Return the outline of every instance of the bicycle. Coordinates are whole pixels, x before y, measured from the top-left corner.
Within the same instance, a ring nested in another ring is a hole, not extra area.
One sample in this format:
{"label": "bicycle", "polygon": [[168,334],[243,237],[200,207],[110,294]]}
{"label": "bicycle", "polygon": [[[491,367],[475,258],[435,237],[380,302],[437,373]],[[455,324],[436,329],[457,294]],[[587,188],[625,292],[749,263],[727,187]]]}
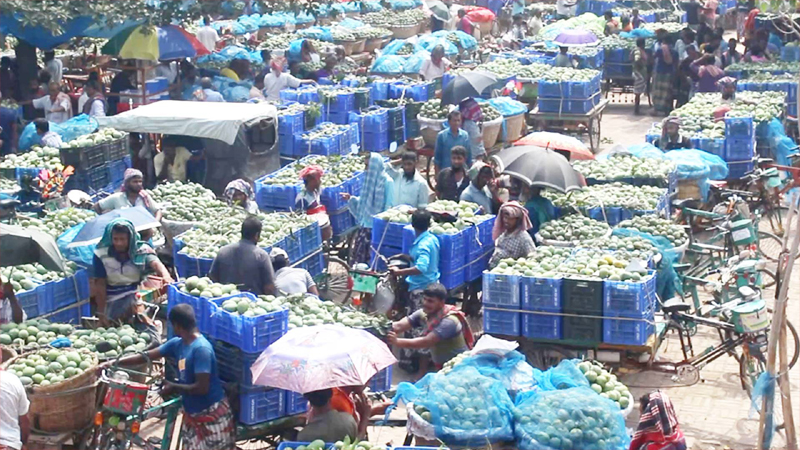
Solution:
{"label": "bicycle", "polygon": [[[664,369],[675,374],[673,380],[691,385],[700,381],[700,371],[707,365],[725,355],[730,355],[739,362],[739,377],[743,389],[751,396],[753,387],[759,375],[765,371],[766,363],[766,352],[770,322],[766,305],[759,291],[746,286],[739,289],[740,297],[735,301],[730,302],[720,309],[720,320],[707,318],[687,313],[692,307],[678,298],[665,302],[661,307],[668,319],[667,324],[659,335],[659,342],[663,342],[670,331],[677,332],[684,360],[676,363],[670,362],[663,363],[655,362],[655,351],[651,363],[657,368]],[[701,325],[715,329],[719,335],[721,342],[696,354],[691,340],[693,335],[688,329],[697,327]],[[795,330],[792,334],[794,349],[789,365],[790,369],[794,367],[800,355],[800,343]],[[795,329],[790,324],[790,331]]]}
{"label": "bicycle", "polygon": [[[135,445],[146,450],[168,450],[170,446],[178,414],[182,405],[181,398],[177,397],[155,404],[153,399],[160,399],[159,393],[163,377],[151,375],[153,364],[145,352],[141,352],[146,361],[146,370],[143,372],[119,366],[120,355],[101,375],[100,382],[105,385],[105,392],[100,409],[94,419],[94,427],[84,448],[103,450],[126,450]],[[167,418],[161,440],[157,438],[145,439],[139,435],[141,424],[146,420],[163,415]],[[103,351],[104,343],[99,343],[97,347],[99,351]],[[143,381],[131,381],[132,376]]]}

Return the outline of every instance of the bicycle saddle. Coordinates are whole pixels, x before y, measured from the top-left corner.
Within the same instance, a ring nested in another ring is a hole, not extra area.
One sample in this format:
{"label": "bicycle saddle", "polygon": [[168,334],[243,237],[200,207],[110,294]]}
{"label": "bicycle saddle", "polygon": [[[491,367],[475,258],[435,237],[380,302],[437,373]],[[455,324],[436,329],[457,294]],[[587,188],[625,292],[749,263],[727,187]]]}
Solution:
{"label": "bicycle saddle", "polygon": [[2,199],[4,200],[0,200],[0,209],[9,209],[17,207],[22,203],[15,199]]}
{"label": "bicycle saddle", "polygon": [[684,199],[676,200],[672,201],[672,206],[679,209],[686,207],[690,207],[690,208],[697,205],[698,201],[694,199],[690,198],[688,198]]}
{"label": "bicycle saddle", "polygon": [[679,312],[686,312],[691,309],[691,305],[682,301],[684,300],[679,297],[675,297],[669,300],[668,300],[662,305],[662,309],[665,313],[669,314]]}

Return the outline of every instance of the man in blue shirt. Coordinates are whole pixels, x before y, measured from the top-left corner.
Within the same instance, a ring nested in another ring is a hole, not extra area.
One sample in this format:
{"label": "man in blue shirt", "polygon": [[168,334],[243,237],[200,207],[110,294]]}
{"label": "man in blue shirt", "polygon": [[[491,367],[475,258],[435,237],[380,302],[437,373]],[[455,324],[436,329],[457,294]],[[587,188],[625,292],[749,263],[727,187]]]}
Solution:
{"label": "man in blue shirt", "polygon": [[[217,364],[213,348],[206,338],[198,331],[194,311],[189,304],[179,304],[170,310],[168,317],[173,329],[175,336],[161,346],[146,353],[149,360],[156,360],[163,357],[176,359],[179,379],[177,383],[165,381],[162,390],[162,396],[178,394],[182,397],[184,412],[181,432],[183,448],[190,449],[229,450],[235,447],[235,429],[232,412],[219,378]],[[145,362],[144,354],[137,354],[120,359],[119,365],[136,366]]]}
{"label": "man in blue shirt", "polygon": [[[438,133],[434,153],[434,159],[435,171],[438,175],[439,170],[450,167],[450,150],[456,146],[462,146],[467,149],[467,155],[471,155],[472,153],[469,135],[465,130],[461,129],[462,120],[461,111],[455,110],[448,113],[448,120],[449,128]],[[472,164],[469,159],[466,164]]]}
{"label": "man in blue shirt", "polygon": [[416,296],[421,299],[421,293],[428,285],[439,281],[439,254],[440,248],[438,238],[428,231],[431,219],[431,214],[423,210],[417,210],[412,215],[411,224],[414,229],[416,238],[409,252],[414,264],[405,270],[394,267],[389,268],[396,277],[405,277],[408,284],[408,289],[412,297]]}

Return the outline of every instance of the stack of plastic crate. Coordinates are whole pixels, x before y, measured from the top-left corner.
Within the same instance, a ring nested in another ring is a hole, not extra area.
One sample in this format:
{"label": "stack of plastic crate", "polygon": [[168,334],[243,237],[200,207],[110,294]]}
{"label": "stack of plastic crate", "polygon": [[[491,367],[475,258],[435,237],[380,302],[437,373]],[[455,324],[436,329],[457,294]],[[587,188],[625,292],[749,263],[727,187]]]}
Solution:
{"label": "stack of plastic crate", "polygon": [[724,158],[728,165],[729,169],[728,178],[733,179],[739,179],[754,168],[754,163],[753,159],[755,155],[756,139],[754,121],[752,117],[725,117],[725,153]]}

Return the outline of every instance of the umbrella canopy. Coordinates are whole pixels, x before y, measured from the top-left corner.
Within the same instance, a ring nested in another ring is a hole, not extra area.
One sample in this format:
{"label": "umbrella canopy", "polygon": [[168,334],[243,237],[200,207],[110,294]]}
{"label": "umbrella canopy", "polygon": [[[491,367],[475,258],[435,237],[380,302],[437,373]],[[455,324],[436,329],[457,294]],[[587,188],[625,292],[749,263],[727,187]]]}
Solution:
{"label": "umbrella canopy", "polygon": [[477,97],[481,97],[484,92],[499,81],[495,75],[487,72],[479,71],[472,71],[459,75],[445,87],[442,93],[442,104],[457,104],[466,98]]}
{"label": "umbrella canopy", "polygon": [[115,219],[120,218],[129,220],[134,226],[137,232],[149,229],[160,227],[160,223],[155,218],[148,210],[141,206],[129,208],[117,209],[96,217],[91,220],[86,222],[70,244],[66,248],[71,248],[90,245],[98,243],[101,239],[105,231],[106,226]]}
{"label": "umbrella canopy", "polygon": [[491,157],[501,172],[518,178],[532,187],[548,188],[565,193],[574,190],[581,189],[584,185],[583,179],[564,156],[552,150],[531,146],[516,146],[505,149]]}
{"label": "umbrella canopy", "polygon": [[268,386],[303,393],[336,387],[365,385],[377,372],[397,362],[395,358],[385,343],[366,331],[337,325],[322,325],[293,329],[267,348],[251,366],[252,378],[255,385]]}
{"label": "umbrella canopy", "polygon": [[557,133],[549,132],[534,132],[513,143],[517,146],[533,146],[568,152],[570,155],[570,160],[581,160],[594,159],[594,155],[588,147],[582,142],[576,138]]}
{"label": "umbrella canopy", "polygon": [[450,20],[450,14],[449,9],[443,2],[439,1],[435,1],[428,4],[428,7],[431,11],[433,16],[439,20],[445,22]]}
{"label": "umbrella canopy", "polygon": [[123,30],[109,40],[102,48],[102,54],[113,55],[126,59],[157,60],[165,60],[189,58],[205,55],[211,53],[194,36],[183,29],[173,25],[168,25],[164,27],[151,27],[144,25],[136,25]]}
{"label": "umbrella canopy", "polygon": [[0,227],[0,265],[5,266],[14,266],[24,264],[31,264],[37,262],[49,270],[60,271],[65,271],[64,261],[54,238],[46,232],[5,224]]}
{"label": "umbrella canopy", "polygon": [[597,44],[599,41],[596,35],[590,31],[579,29],[567,29],[560,32],[558,36],[552,41],[556,45],[568,47],[581,46],[589,46]]}

